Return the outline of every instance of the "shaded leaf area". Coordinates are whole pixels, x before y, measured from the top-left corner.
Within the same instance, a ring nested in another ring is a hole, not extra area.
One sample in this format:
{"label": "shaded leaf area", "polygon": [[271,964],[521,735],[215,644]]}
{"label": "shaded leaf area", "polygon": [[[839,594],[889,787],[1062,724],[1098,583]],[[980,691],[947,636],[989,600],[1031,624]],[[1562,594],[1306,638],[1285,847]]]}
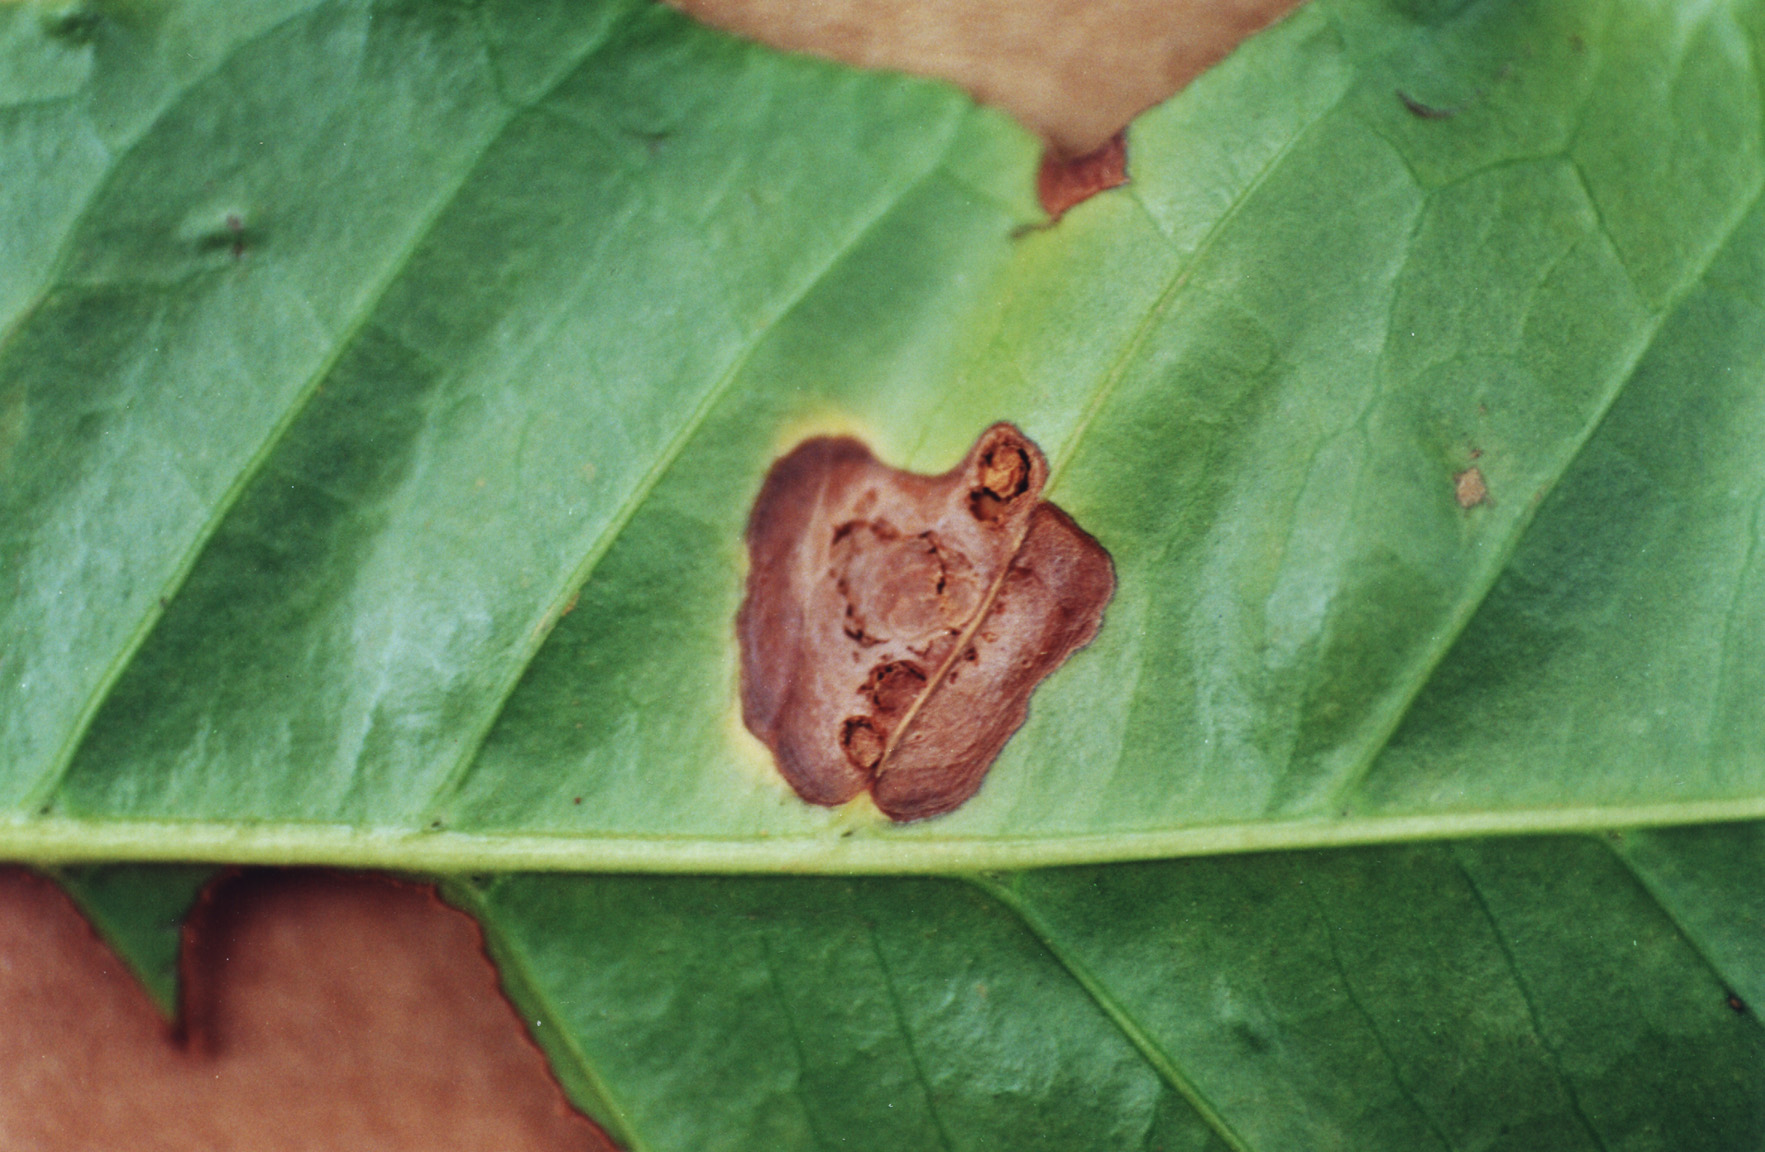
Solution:
{"label": "shaded leaf area", "polygon": [[928,879],[864,882],[816,879],[511,877],[453,884],[443,890],[483,923],[510,996],[531,1017],[561,1079],[622,1144],[632,1149],[873,1148],[1226,1148],[1143,1059],[1084,990],[1067,978],[1023,925],[979,891],[960,883]]}
{"label": "shaded leaf area", "polygon": [[1001,1148],[1466,1149],[1757,1148],[1765,1137],[1765,1028],[1735,989],[1759,984],[1758,825],[1649,834],[1476,842],[1167,862],[1001,875],[980,880],[507,877],[455,883],[448,892],[483,922],[509,988],[578,1097],[632,1148]]}
{"label": "shaded leaf area", "polygon": [[[0,618],[7,640],[0,706],[0,795],[13,807],[51,789],[92,710],[179,585],[202,541],[380,294],[386,281],[511,110],[495,91],[483,38],[466,10],[430,4],[387,9],[376,24],[367,8],[256,7],[72,5],[64,17],[36,4],[7,6],[10,58],[40,69],[85,67],[65,91],[17,92],[11,69],[2,84],[17,134],[3,143],[8,189],[28,189],[41,200],[4,215],[7,275],[14,279],[0,345],[0,400],[8,433],[0,446],[0,566],[8,574]],[[49,149],[86,141],[102,157],[82,166]],[[409,131],[419,118],[434,126],[433,137]]]}
{"label": "shaded leaf area", "polygon": [[[175,1033],[66,899],[43,878],[0,869],[0,1057],[7,1088],[0,1096],[0,1145],[37,1150],[344,1147],[389,1152],[398,1149],[610,1149],[604,1135],[570,1108],[498,988],[473,924],[422,889],[373,877],[260,872],[217,884],[193,919],[183,1026]],[[163,870],[139,870],[135,891],[188,892],[183,880]],[[119,894],[125,882],[113,876],[86,908]]]}
{"label": "shaded leaf area", "polygon": [[[1129,134],[1130,183],[1033,227],[1034,146],[1023,133],[938,86],[777,56],[640,5],[308,3],[206,34],[196,71],[166,64],[191,16],[147,18],[96,1],[76,34],[32,5],[4,11],[6,52],[25,63],[0,105],[35,128],[0,142],[31,180],[131,75],[142,107],[4,233],[23,254],[0,347],[1,800],[13,814],[0,840],[40,858],[142,853],[404,864],[949,869],[1490,830],[1745,817],[1765,806],[1757,692],[1760,366],[1754,348],[1761,145],[1754,6],[1612,0],[1429,7],[1321,0],[1255,40]],[[733,621],[741,589],[741,526],[769,462],[809,432],[857,431],[892,465],[941,472],[994,419],[1014,420],[1050,456],[1050,495],[1112,552],[1120,585],[1098,640],[1047,682],[980,793],[957,814],[901,829],[800,804],[738,722]],[[1476,467],[1487,497],[1463,508],[1455,478]]]}
{"label": "shaded leaf area", "polygon": [[1765,827],[1756,823],[1627,833],[1613,840],[1621,856],[1734,993],[1736,1000],[1756,1017],[1765,1018],[1765,894],[1757,880],[1765,871]]}

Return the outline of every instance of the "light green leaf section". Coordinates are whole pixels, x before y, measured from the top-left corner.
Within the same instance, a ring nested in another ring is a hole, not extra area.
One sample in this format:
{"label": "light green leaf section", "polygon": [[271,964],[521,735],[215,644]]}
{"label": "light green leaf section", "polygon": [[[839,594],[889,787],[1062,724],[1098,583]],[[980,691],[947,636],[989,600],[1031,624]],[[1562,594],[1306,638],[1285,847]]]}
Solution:
{"label": "light green leaf section", "polygon": [[1674,312],[1600,430],[1551,496],[1454,651],[1423,692],[1351,801],[1362,810],[1385,812],[1487,808],[1505,804],[1614,802],[1648,806],[1682,796],[1756,797],[1765,727],[1765,205],[1750,208],[1699,286]]}
{"label": "light green leaf section", "polygon": [[[1750,4],[1472,4],[1434,10],[1319,0],[1134,126],[1130,184],[1043,226],[1028,199],[1035,148],[1022,132],[943,87],[772,54],[640,5],[313,1],[226,20],[94,3],[3,12],[9,183],[0,365],[0,850],[41,861],[112,858],[315,861],[414,868],[934,871],[1756,817],[1765,813],[1762,530],[1761,109]],[[809,432],[859,431],[892,463],[941,470],[993,419],[1016,420],[1051,456],[1053,496],[1112,551],[1121,584],[1100,638],[1046,684],[979,796],[952,815],[909,827],[799,803],[740,725],[732,621],[743,588],[742,522],[768,462]],[[1461,507],[1459,477],[1476,468],[1489,497]]]}
{"label": "light green leaf section", "polygon": [[796,1148],[1383,1150],[1753,1149],[1765,1133],[1765,1024],[1734,996],[1737,972],[1758,984],[1759,825],[1690,832],[1489,841],[1131,864],[960,880],[510,877],[453,884],[452,898],[479,917],[494,941],[509,989],[566,1083],[593,1085],[577,1097],[631,1149]]}

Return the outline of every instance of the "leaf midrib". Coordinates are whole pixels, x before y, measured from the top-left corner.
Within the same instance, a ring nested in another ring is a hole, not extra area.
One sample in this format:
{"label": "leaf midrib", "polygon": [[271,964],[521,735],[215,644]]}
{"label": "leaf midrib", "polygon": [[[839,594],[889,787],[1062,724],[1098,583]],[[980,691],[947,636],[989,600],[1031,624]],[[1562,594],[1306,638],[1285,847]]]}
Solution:
{"label": "leaf midrib", "polygon": [[896,834],[896,828],[862,829],[848,836],[690,837],[675,835],[477,834],[402,828],[366,828],[340,823],[250,823],[49,817],[0,824],[0,857],[56,864],[120,861],[287,865],[300,864],[456,873],[486,871],[837,875],[949,874],[1355,846],[1740,822],[1765,819],[1765,797],[1638,807],[1541,808],[1330,820],[1259,821],[1104,835],[931,840]]}

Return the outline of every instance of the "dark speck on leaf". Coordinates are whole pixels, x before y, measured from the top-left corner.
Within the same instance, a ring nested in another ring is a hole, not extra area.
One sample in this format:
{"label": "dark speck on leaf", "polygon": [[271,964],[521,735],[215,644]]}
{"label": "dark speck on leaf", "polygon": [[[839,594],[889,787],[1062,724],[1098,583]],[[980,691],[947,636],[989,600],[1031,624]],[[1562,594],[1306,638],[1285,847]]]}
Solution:
{"label": "dark speck on leaf", "polygon": [[1408,111],[1419,118],[1431,120],[1442,120],[1449,119],[1457,115],[1460,109],[1456,107],[1441,107],[1425,104],[1400,90],[1395,93]]}
{"label": "dark speck on leaf", "polygon": [[197,247],[204,252],[225,250],[235,261],[241,259],[259,238],[240,213],[228,212],[219,224],[197,240]]}
{"label": "dark speck on leaf", "polygon": [[101,13],[81,3],[46,20],[44,26],[48,35],[76,47],[88,44],[95,40],[103,21]]}

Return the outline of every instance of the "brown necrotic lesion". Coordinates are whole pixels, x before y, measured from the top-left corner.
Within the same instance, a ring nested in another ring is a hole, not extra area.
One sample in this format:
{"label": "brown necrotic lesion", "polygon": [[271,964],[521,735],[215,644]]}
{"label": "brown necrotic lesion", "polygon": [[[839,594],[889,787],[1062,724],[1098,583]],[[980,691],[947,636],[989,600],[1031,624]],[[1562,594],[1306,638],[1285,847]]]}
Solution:
{"label": "brown necrotic lesion", "polygon": [[1109,554],[1057,507],[1040,499],[1048,468],[1040,450],[1011,424],[989,427],[956,469],[936,477],[890,469],[853,438],[808,439],[772,466],[751,514],[747,533],[750,561],[747,596],[738,617],[744,722],[773,752],[780,772],[805,801],[833,806],[868,791],[882,811],[899,821],[949,812],[974,794],[999,751],[1026,718],[1029,696],[1043,679],[1095,635],[1115,584]]}

